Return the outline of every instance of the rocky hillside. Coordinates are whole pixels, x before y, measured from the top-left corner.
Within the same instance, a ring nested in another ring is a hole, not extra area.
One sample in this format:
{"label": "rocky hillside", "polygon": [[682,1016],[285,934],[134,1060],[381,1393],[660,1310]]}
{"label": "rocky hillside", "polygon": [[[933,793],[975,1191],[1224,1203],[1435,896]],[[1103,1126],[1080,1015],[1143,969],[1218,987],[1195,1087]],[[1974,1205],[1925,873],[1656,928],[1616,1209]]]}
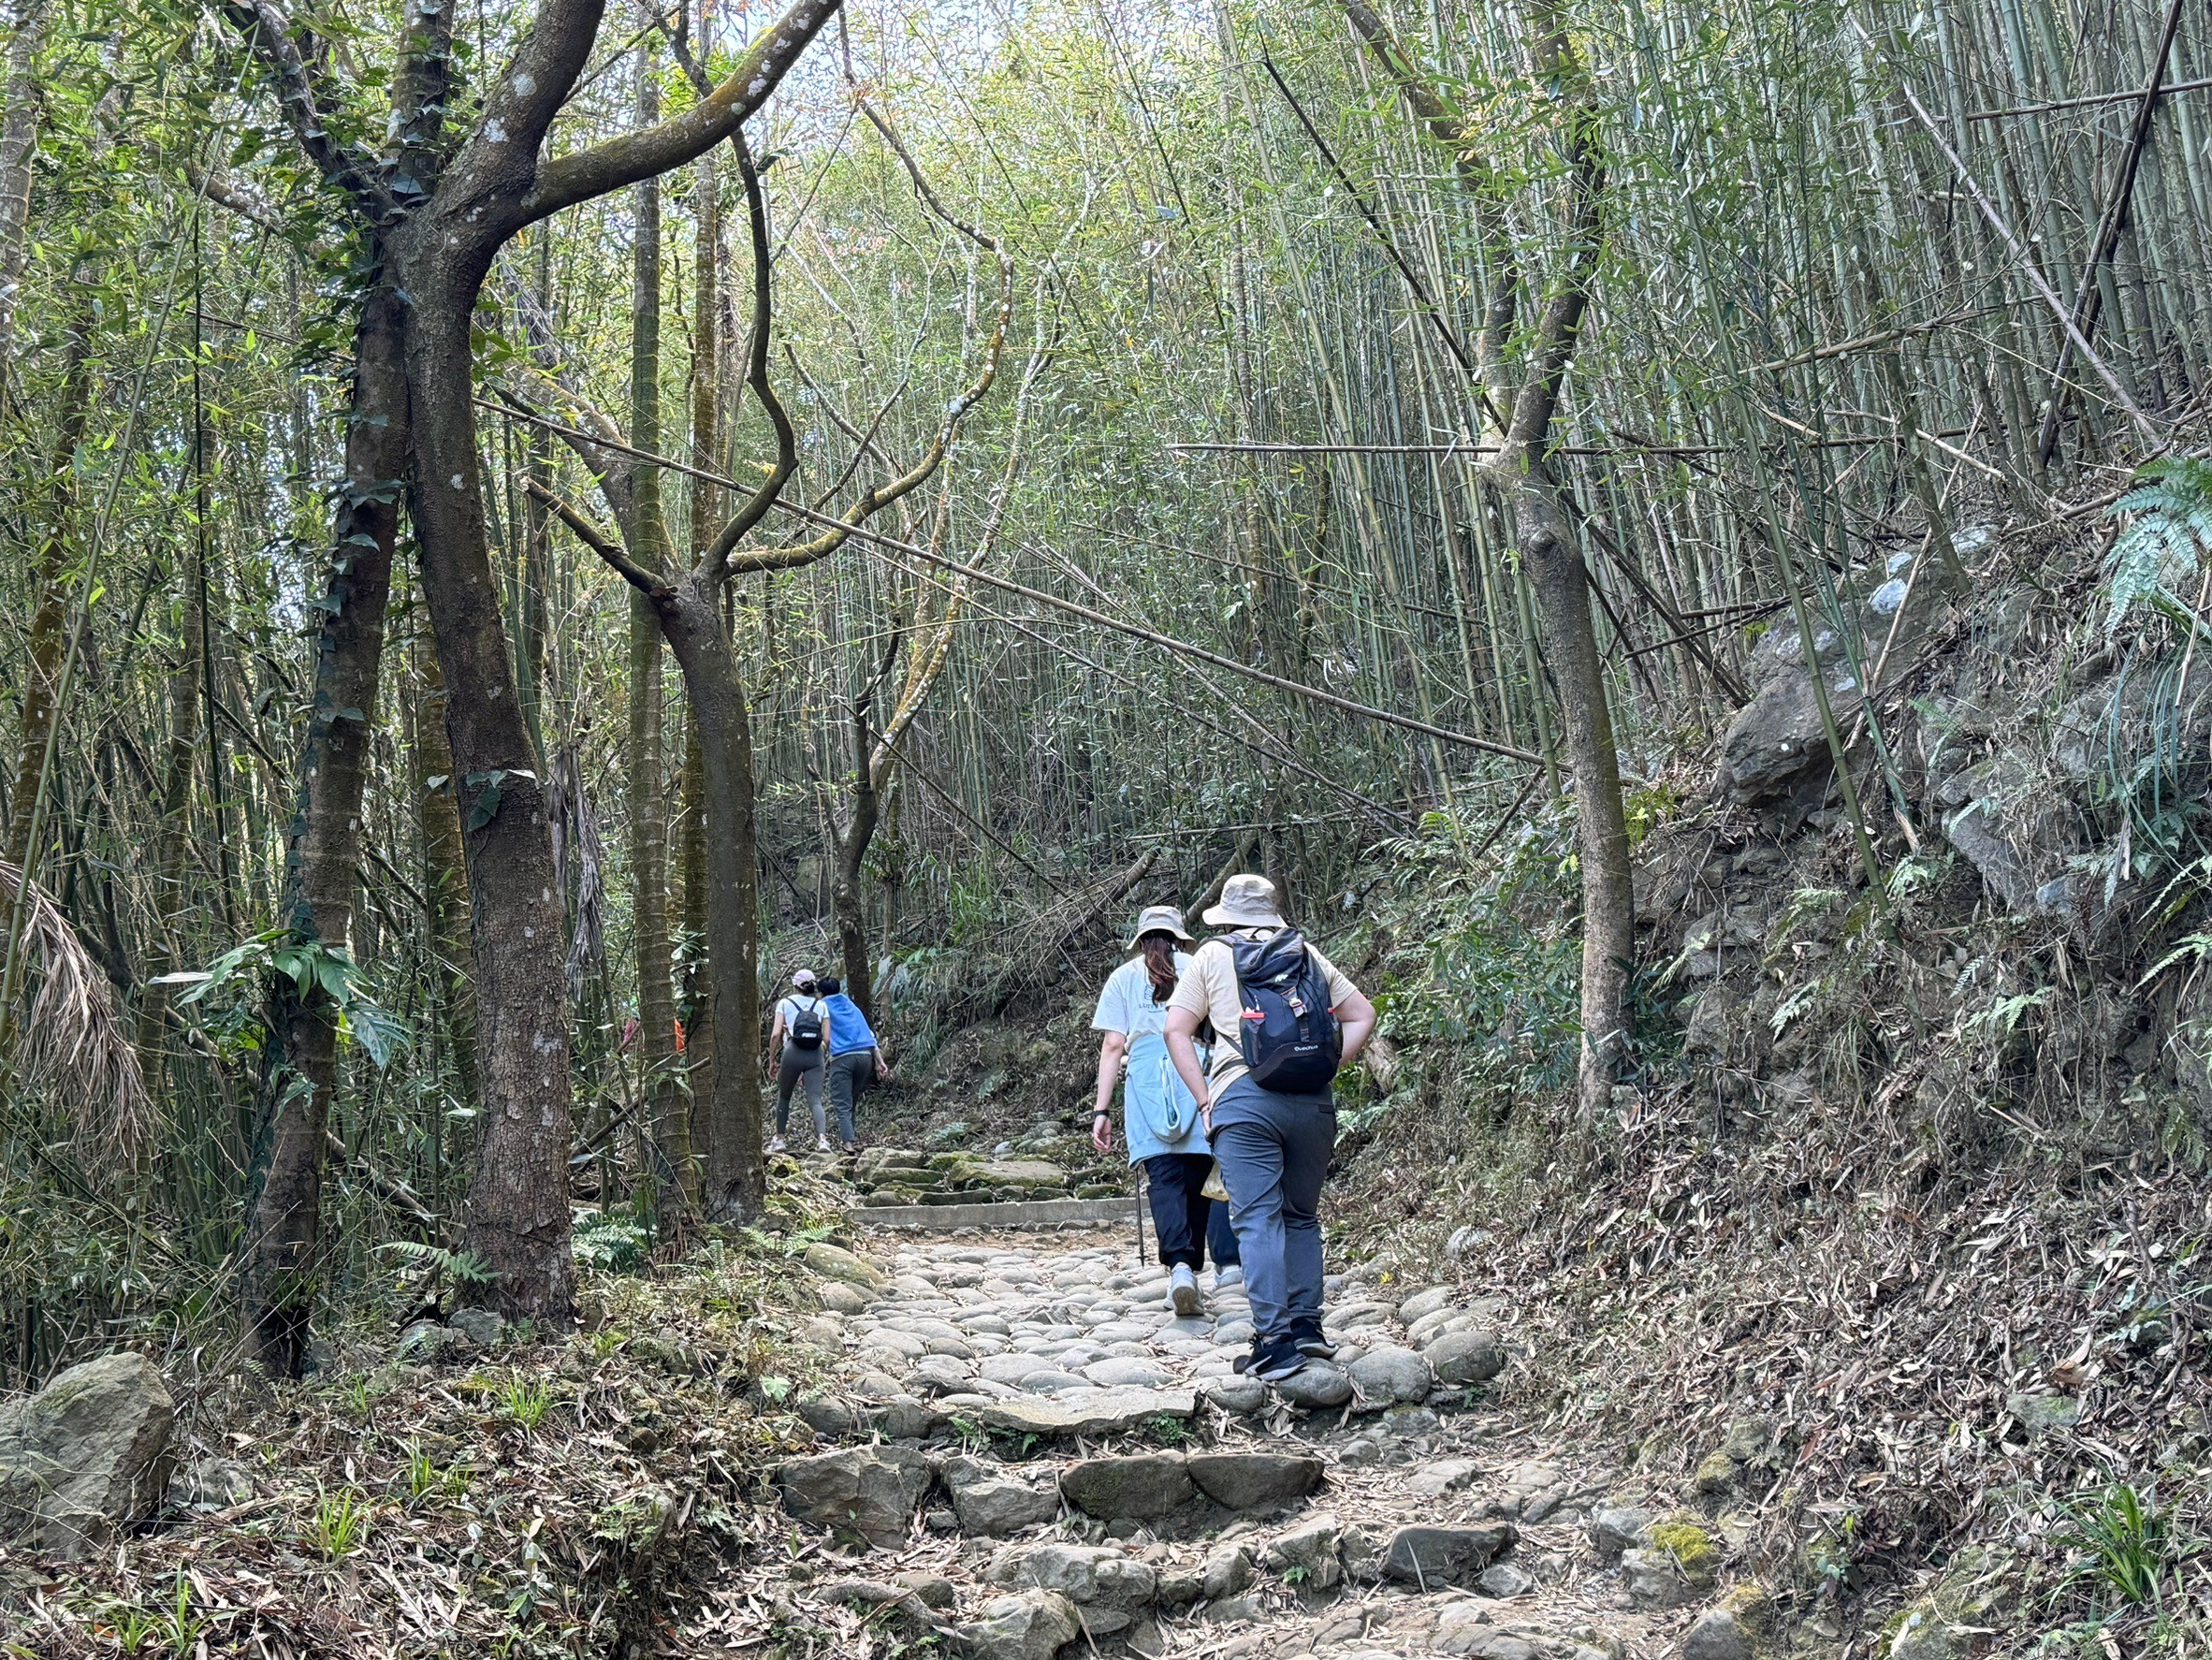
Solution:
{"label": "rocky hillside", "polygon": [[[1728,1505],[1741,1557],[1810,1615],[1806,1630],[1849,1638],[1856,1592],[1925,1583],[1936,1598],[1914,1642],[2016,1640],[2077,1622],[2171,1643],[2177,1597],[2202,1610],[2208,1585],[2188,1542],[2202,1529],[2212,1404],[2201,1369],[2212,1026],[2205,1021],[2208,862],[2204,818],[2212,680],[2187,632],[2156,609],[2107,632],[2096,514],[2080,512],[2031,531],[1962,534],[1965,581],[1904,555],[1870,573],[1810,648],[1785,616],[1756,645],[1757,691],[1716,749],[1669,764],[1651,790],[1636,881],[1646,976],[1643,1079],[1617,1092],[1613,1123],[1565,1126],[1531,1057],[1542,996],[1491,997],[1486,977],[1554,960],[1552,840],[1535,831],[1503,876],[1444,902],[1448,943],[1421,940],[1414,911],[1436,895],[1405,859],[1375,893],[1397,896],[1375,953],[1408,1065],[1394,1095],[1359,1110],[1344,1185],[1360,1237],[1408,1270],[1447,1255],[1470,1285],[1506,1301],[1508,1332],[1535,1363],[1516,1376],[1560,1425],[1604,1426],[1638,1468],[1684,1476]],[[1812,666],[1852,756],[1855,803],[1840,787]],[[2109,1541],[2160,1584],[2118,1583],[2096,1553]],[[1455,1003],[1502,1017],[1453,1033],[1436,1012]]]}

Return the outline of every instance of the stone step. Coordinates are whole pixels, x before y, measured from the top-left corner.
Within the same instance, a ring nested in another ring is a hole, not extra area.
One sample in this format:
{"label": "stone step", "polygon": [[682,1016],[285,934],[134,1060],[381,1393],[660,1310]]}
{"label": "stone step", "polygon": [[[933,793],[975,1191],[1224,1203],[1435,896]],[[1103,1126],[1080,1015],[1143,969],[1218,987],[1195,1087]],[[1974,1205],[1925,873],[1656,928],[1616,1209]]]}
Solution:
{"label": "stone step", "polygon": [[857,1206],[845,1213],[851,1223],[864,1228],[945,1231],[965,1228],[1015,1230],[1090,1226],[1125,1222],[1134,1228],[1134,1198],[1071,1199],[961,1203]]}
{"label": "stone step", "polygon": [[1299,1505],[1321,1485],[1326,1465],[1317,1456],[1267,1452],[1163,1452],[1083,1459],[1059,1471],[1055,1484],[1027,1477],[1017,1464],[993,1463],[962,1452],[940,1457],[896,1444],[849,1447],[783,1462],[772,1474],[785,1508],[793,1517],[888,1547],[903,1542],[915,1511],[941,1485],[965,1532],[995,1536],[1055,1518],[1065,1506],[1099,1521],[1151,1521],[1201,1501],[1231,1512],[1275,1512]]}
{"label": "stone step", "polygon": [[1188,1454],[1165,1451],[1137,1455],[1086,1459],[1066,1468],[1059,1476],[1059,1492],[1075,1509],[1100,1521],[1153,1520],[1203,1498],[1233,1512],[1283,1510],[1305,1498],[1320,1485],[1327,1466],[1322,1459],[1312,1455],[1227,1451]]}

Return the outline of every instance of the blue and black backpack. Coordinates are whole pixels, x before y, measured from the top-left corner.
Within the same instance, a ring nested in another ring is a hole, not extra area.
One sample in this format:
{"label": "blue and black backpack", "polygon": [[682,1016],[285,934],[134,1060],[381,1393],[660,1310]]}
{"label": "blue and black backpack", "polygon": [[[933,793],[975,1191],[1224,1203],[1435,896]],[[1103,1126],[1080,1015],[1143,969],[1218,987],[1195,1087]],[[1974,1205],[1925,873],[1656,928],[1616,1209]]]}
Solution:
{"label": "blue and black backpack", "polygon": [[1242,1008],[1239,1035],[1242,1056],[1256,1085],[1286,1095],[1327,1092],[1340,1066],[1343,1034],[1331,1007],[1329,984],[1298,929],[1286,927],[1265,939],[1230,939]]}

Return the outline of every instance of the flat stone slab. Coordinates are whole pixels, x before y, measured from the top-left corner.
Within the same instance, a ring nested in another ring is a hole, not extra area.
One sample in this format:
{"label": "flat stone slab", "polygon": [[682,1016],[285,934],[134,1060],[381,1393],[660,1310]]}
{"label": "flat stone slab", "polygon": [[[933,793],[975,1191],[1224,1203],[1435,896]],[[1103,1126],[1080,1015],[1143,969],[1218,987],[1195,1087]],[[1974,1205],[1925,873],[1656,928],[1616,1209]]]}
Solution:
{"label": "flat stone slab", "polygon": [[871,1229],[949,1230],[965,1227],[1016,1230],[1132,1220],[1134,1214],[1131,1197],[1089,1200],[1069,1199],[993,1202],[866,1206],[846,1213],[852,1224]]}
{"label": "flat stone slab", "polygon": [[1191,1454],[1186,1463],[1194,1485],[1217,1503],[1238,1511],[1282,1508],[1313,1493],[1322,1481],[1325,1466],[1321,1458],[1303,1455],[1228,1452]]}
{"label": "flat stone slab", "polygon": [[1389,1541],[1382,1568],[1383,1577],[1425,1590],[1441,1584],[1474,1584],[1481,1572],[1498,1553],[1515,1542],[1519,1534],[1509,1523],[1495,1522],[1468,1527],[1407,1526],[1400,1528]]}
{"label": "flat stone slab", "polygon": [[1059,1492],[1074,1507],[1089,1516],[1109,1521],[1128,1518],[1146,1520],[1168,1514],[1195,1496],[1193,1483],[1182,1453],[1165,1452],[1094,1459],[1072,1464],[1059,1474]]}
{"label": "flat stone slab", "polygon": [[975,1409],[977,1418],[987,1427],[1042,1434],[1103,1434],[1126,1431],[1156,1416],[1188,1420],[1196,1411],[1196,1391],[1187,1388],[1155,1389],[1100,1389],[1095,1395],[993,1401]]}

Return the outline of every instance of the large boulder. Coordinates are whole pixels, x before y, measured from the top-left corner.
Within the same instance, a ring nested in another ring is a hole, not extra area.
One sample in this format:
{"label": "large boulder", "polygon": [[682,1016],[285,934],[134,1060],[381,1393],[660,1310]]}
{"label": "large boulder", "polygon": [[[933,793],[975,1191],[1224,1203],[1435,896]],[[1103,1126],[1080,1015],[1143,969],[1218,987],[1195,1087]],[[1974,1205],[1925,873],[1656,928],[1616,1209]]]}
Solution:
{"label": "large boulder", "polygon": [[897,1447],[851,1448],[786,1462],[776,1468],[773,1478],[788,1512],[800,1521],[853,1532],[878,1547],[891,1548],[904,1542],[916,1507],[934,1480],[928,1461],[918,1451]]}
{"label": "large boulder", "polygon": [[142,1354],[121,1352],[66,1369],[36,1394],[0,1405],[0,1538],[15,1539],[34,1551],[67,1557],[87,1554],[153,1511],[166,1493],[174,1461],[170,1444],[175,1407],[157,1367]]}
{"label": "large boulder", "polygon": [[[1830,754],[1812,679],[1800,663],[1796,672],[1772,677],[1732,721],[1721,743],[1724,787],[1729,801],[1744,806],[1782,798],[1806,812],[1819,804]],[[1862,698],[1859,684],[1849,664],[1823,662],[1822,668],[1830,706],[1839,723],[1847,728]]]}
{"label": "large boulder", "polygon": [[[1834,619],[1814,615],[1812,651],[1792,620],[1785,617],[1759,639],[1752,653],[1751,671],[1757,693],[1736,716],[1722,739],[1720,791],[1734,805],[1778,805],[1797,819],[1819,805],[1829,788],[1832,762],[1812,676],[1820,673],[1838,727],[1849,733],[1867,693]],[[1870,672],[1881,663],[1886,686],[1893,686],[1956,589],[1940,560],[1931,556],[1915,577],[1910,570],[1913,555],[1894,556],[1881,584],[1863,599],[1848,598],[1842,602],[1861,663]]]}

